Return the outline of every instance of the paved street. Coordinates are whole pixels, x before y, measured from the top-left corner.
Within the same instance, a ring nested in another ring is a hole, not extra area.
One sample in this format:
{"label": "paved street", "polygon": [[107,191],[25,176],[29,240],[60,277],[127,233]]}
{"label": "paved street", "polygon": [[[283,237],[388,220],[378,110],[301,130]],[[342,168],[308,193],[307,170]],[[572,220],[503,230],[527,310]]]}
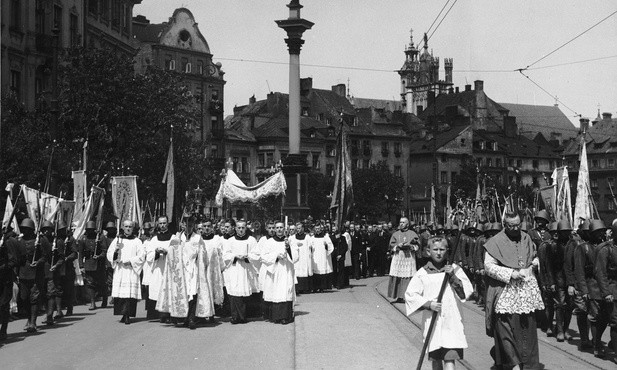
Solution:
{"label": "paved street", "polygon": [[[386,369],[415,368],[422,342],[421,333],[417,326],[419,316],[414,316],[411,321],[399,311],[405,309],[402,304],[392,304],[382,296],[387,289],[387,278],[373,278],[352,282],[353,288],[320,294],[302,295],[298,300],[295,323],[285,326],[256,321],[243,325],[232,325],[226,320],[210,325],[204,325],[193,331],[145,320],[142,302],[139,307],[138,317],[133,324],[127,326],[118,322],[111,309],[100,309],[90,313],[85,306],[76,307],[75,316],[66,319],[52,328],[45,328],[32,336],[23,332],[24,319],[10,323],[9,340],[0,347],[0,356],[3,369],[161,368],[256,369]],[[573,344],[558,343],[540,333],[540,356],[547,369],[611,369],[611,363],[596,359],[590,354],[578,352]],[[472,303],[466,303],[465,311],[466,332],[470,346],[458,368],[488,369],[492,362],[488,354],[492,341],[484,334],[483,313]],[[422,367],[429,370],[429,363]]]}

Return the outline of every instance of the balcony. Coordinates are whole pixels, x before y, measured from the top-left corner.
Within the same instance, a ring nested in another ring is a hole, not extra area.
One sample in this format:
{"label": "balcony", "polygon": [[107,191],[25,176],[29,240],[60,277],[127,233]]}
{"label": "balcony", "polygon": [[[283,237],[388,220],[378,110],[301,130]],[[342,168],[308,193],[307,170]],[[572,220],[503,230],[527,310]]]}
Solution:
{"label": "balcony", "polygon": [[213,113],[221,113],[223,110],[223,105],[222,101],[218,100],[211,100],[209,104],[209,110]]}

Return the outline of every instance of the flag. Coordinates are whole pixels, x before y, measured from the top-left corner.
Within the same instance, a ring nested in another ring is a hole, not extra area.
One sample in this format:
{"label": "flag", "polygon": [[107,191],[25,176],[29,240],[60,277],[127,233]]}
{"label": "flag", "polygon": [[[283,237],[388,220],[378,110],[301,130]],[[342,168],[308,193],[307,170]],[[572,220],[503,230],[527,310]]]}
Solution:
{"label": "flag", "polygon": [[337,138],[337,151],[335,175],[335,181],[331,203],[331,207],[336,209],[335,221],[338,228],[342,227],[348,216],[353,202],[353,190],[351,168],[351,162],[348,150],[347,128],[342,122]]}
{"label": "flag", "polygon": [[451,196],[451,185],[448,185],[447,189],[447,193],[446,202],[447,202],[446,209],[446,214],[444,217],[446,221],[446,225],[450,228],[452,227],[452,217]]}
{"label": "flag", "polygon": [[[174,166],[173,151],[173,141],[174,140],[170,139],[170,145],[166,165],[164,176],[162,182],[163,183],[167,182],[166,195],[166,214],[169,220],[172,220],[174,200],[175,182]],[[156,215],[157,217],[160,215]]]}
{"label": "flag", "polygon": [[136,176],[120,176],[118,177],[112,177],[112,203],[115,215],[121,223],[125,220],[130,220],[136,222],[138,226],[142,226],[141,214],[137,189]]}
{"label": "flag", "polygon": [[575,230],[585,219],[591,219],[590,195],[589,174],[587,158],[586,145],[584,138],[583,137],[580,158],[580,164],[577,182],[577,192],[575,204],[574,219],[574,223],[572,226]]}
{"label": "flag", "polygon": [[556,184],[555,191],[555,202],[556,206],[555,211],[555,221],[568,220],[572,226],[574,223],[571,207],[570,185],[568,172],[567,169],[567,165],[554,170],[552,175],[553,183]]}
{"label": "flag", "polygon": [[[9,221],[9,219],[13,213],[14,208],[11,200],[10,195],[8,195],[5,207],[4,215],[3,217],[2,228],[4,228],[8,225]],[[20,234],[19,228],[16,217],[13,216],[13,218],[11,222],[11,226],[16,234]]]}
{"label": "flag", "polygon": [[477,180],[477,185],[475,201],[475,213],[474,218],[475,216],[475,221],[478,222],[481,220],[482,216],[483,209],[482,202],[481,188],[479,179],[479,175],[478,173]]}
{"label": "flag", "polygon": [[86,185],[87,183],[86,172],[82,170],[80,171],[72,171],[72,177],[74,184],[74,193],[75,209],[73,219],[77,220],[81,219],[83,215],[87,196],[87,189]]}
{"label": "flag", "polygon": [[433,184],[431,187],[431,195],[430,214],[430,221],[436,229],[437,224],[436,219],[436,205],[435,192],[435,188]]}
{"label": "flag", "polygon": [[96,186],[92,186],[89,197],[87,199],[84,211],[79,219],[74,218],[74,223],[76,223],[76,227],[74,232],[73,237],[77,240],[84,234],[85,230],[86,223],[91,220],[98,216],[100,219],[100,215],[97,215],[98,211],[101,207],[100,205],[104,200],[105,190]]}
{"label": "flag", "polygon": [[29,218],[33,220],[38,231],[39,226],[38,224],[41,219],[49,221],[53,221],[60,204],[60,198],[59,198],[47,193],[21,185],[21,189],[23,193]]}

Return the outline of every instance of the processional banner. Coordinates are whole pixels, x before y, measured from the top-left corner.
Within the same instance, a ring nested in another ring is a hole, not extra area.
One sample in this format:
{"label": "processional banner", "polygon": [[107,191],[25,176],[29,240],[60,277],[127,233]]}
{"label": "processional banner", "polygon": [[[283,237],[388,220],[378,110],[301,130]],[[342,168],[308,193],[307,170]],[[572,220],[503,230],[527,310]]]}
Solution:
{"label": "processional banner", "polygon": [[141,226],[142,224],[141,213],[138,196],[137,187],[137,176],[123,176],[119,177],[112,177],[112,203],[115,215],[119,221],[130,220],[137,222],[137,225]]}

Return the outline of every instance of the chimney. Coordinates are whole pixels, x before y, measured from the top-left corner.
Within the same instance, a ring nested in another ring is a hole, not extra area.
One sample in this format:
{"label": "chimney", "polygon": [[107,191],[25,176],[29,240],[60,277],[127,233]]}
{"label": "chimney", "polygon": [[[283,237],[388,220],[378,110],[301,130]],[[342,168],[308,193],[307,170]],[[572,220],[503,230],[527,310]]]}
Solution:
{"label": "chimney", "polygon": [[579,123],[580,121],[580,132],[583,133],[587,132],[589,128],[589,121],[591,121],[587,118],[580,118]]}
{"label": "chimney", "polygon": [[506,137],[513,138],[517,136],[518,134],[518,128],[516,122],[516,117],[512,116],[506,116],[503,118],[504,122],[504,129]]}
{"label": "chimney", "polygon": [[345,84],[338,84],[333,86],[332,87],[332,91],[338,95],[342,97],[345,97],[346,95],[346,88]]}
{"label": "chimney", "polygon": [[253,97],[252,95],[249,99],[249,105],[255,104],[256,103],[256,99],[254,94]]}
{"label": "chimney", "polygon": [[458,95],[459,91],[459,87],[455,87],[455,93],[457,93]]}
{"label": "chimney", "polygon": [[452,87],[451,87],[448,89],[448,93],[451,94],[455,93],[454,92],[454,88]]}
{"label": "chimney", "polygon": [[612,113],[608,112],[603,112],[602,115],[603,120],[608,121],[610,121],[612,118]]}
{"label": "chimney", "polygon": [[465,91],[471,91],[471,86],[472,85],[469,84],[465,85]]}
{"label": "chimney", "polygon": [[478,80],[474,81],[474,89],[477,91],[482,91],[483,89],[483,81],[481,80]]}
{"label": "chimney", "polygon": [[308,93],[312,88],[312,78],[308,77],[310,78],[304,78],[300,79],[300,85],[301,95],[304,95]]}

